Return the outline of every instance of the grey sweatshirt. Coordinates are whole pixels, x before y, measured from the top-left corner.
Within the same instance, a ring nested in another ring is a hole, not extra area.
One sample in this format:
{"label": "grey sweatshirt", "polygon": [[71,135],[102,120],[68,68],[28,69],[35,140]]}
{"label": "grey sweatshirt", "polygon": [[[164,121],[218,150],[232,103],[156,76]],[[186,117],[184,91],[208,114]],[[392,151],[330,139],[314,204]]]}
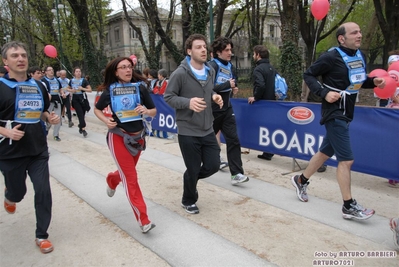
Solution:
{"label": "grey sweatshirt", "polygon": [[[199,81],[193,73],[186,58],[182,61],[180,65],[171,75],[164,95],[164,99],[176,112],[176,122],[178,129],[178,134],[188,136],[203,137],[213,132],[213,128],[212,99],[215,76],[214,69],[205,63],[208,75],[206,81]],[[190,99],[194,97],[204,98],[207,106],[206,109],[200,112],[195,112],[189,108],[190,104]]]}

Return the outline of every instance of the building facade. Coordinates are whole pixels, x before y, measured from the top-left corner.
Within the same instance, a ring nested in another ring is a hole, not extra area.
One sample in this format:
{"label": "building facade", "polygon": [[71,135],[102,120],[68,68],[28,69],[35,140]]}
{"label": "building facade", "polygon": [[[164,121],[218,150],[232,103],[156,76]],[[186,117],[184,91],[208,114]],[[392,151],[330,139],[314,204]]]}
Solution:
{"label": "building facade", "polygon": [[[129,56],[133,54],[138,58],[138,69],[142,70],[148,66],[140,41],[137,34],[129,24],[125,17],[124,11],[120,11],[108,16],[107,19],[107,30],[105,33],[105,51],[106,55],[109,60],[119,56]],[[232,39],[234,44],[234,55],[232,62],[238,69],[251,69],[252,51],[248,46],[249,43],[247,30],[244,29],[236,33]],[[277,47],[281,46],[281,25],[278,12],[272,9],[268,14],[265,20],[264,30],[265,42],[266,45],[272,45]],[[149,43],[148,26],[140,8],[129,11],[129,15],[135,25],[141,29],[146,45]],[[174,62],[168,50],[163,45],[160,61],[159,68],[164,68],[170,73],[177,67],[179,63]],[[181,27],[181,16],[175,15],[172,27],[172,37],[177,47],[183,47],[182,41],[183,39]],[[166,25],[169,11],[159,8],[159,16],[162,24]],[[227,9],[225,16],[226,23],[222,26],[225,30],[229,25],[229,18],[231,14]],[[157,35],[156,40],[160,39]]]}

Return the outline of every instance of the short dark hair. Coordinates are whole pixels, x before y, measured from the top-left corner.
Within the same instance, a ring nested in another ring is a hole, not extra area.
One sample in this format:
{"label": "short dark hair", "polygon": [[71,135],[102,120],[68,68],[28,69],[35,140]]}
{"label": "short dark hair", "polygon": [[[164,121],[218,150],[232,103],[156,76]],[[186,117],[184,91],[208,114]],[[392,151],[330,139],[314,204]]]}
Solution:
{"label": "short dark hair", "polygon": [[346,34],[346,30],[344,25],[340,25],[342,26],[339,26],[336,32],[336,38],[339,45],[340,43],[338,39],[339,36],[342,35],[344,36]]}
{"label": "short dark hair", "polygon": [[33,67],[29,67],[28,72],[28,74],[32,74],[36,72],[37,71],[42,72],[40,67],[38,66],[31,66]]}
{"label": "short dark hair", "polygon": [[148,74],[152,76],[153,78],[157,78],[157,71],[154,69],[150,69]]}
{"label": "short dark hair", "polygon": [[232,48],[233,48],[233,44],[231,40],[232,39],[230,39],[226,37],[217,37],[219,38],[215,39],[211,46],[212,48],[212,52],[214,57],[217,57],[217,52],[222,52],[230,43],[231,47]]}
{"label": "short dark hair", "polygon": [[185,54],[187,54],[187,50],[190,49],[192,49],[192,45],[195,40],[203,40],[207,46],[207,41],[205,36],[201,34],[192,34],[186,39],[185,46]]}
{"label": "short dark hair", "polygon": [[259,54],[262,59],[264,58],[268,59],[269,57],[269,52],[267,48],[265,46],[261,45],[256,45],[253,49],[253,50],[255,54]]}

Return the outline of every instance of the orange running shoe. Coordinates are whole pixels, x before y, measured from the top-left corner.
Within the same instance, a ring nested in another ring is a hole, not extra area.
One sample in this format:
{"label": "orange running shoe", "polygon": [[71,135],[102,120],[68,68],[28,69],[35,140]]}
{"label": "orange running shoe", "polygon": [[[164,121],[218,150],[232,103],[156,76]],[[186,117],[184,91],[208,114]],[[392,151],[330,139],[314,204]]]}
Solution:
{"label": "orange running shoe", "polygon": [[44,254],[52,252],[54,249],[54,248],[51,242],[47,239],[42,239],[36,238],[35,243],[36,241],[36,245],[40,248],[40,251]]}
{"label": "orange running shoe", "polygon": [[12,202],[8,201],[10,200],[4,199],[4,207],[7,213],[12,214],[14,214],[16,210],[16,203]]}

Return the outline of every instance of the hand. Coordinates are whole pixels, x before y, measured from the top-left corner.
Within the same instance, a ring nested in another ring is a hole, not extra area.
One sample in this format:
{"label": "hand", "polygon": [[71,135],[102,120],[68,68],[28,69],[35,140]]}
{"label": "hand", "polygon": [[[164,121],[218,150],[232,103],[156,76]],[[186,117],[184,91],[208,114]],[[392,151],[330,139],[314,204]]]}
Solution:
{"label": "hand", "polygon": [[223,100],[221,96],[222,95],[216,94],[215,93],[212,97],[213,101],[217,104],[219,105],[220,109],[223,107]]}
{"label": "hand", "polygon": [[108,129],[112,129],[116,127],[117,125],[117,123],[115,122],[113,118],[108,118],[107,122],[106,120],[106,124],[108,128]]}
{"label": "hand", "polygon": [[255,102],[255,98],[253,97],[248,97],[248,103],[251,104],[254,102]]}
{"label": "hand", "polygon": [[48,124],[49,123],[53,125],[55,125],[59,123],[60,121],[60,117],[57,115],[56,115],[54,111],[47,117]]}
{"label": "hand", "polygon": [[7,137],[11,139],[12,140],[18,141],[19,140],[23,137],[25,132],[18,129],[21,127],[21,124],[19,124],[14,127],[15,128],[9,129],[8,130]]}
{"label": "hand", "polygon": [[142,115],[148,113],[148,109],[144,106],[140,104],[139,103],[135,109],[134,109],[138,114]]}
{"label": "hand", "polygon": [[330,103],[333,103],[340,99],[341,97],[340,93],[332,91],[330,91],[330,93],[329,91],[325,97],[325,100]]}
{"label": "hand", "polygon": [[233,88],[235,87],[235,79],[230,78],[232,79],[228,80],[230,81],[230,87]]}
{"label": "hand", "polygon": [[373,81],[375,86],[377,86],[377,87],[382,89],[383,88],[384,88],[386,83],[384,78],[374,78]]}
{"label": "hand", "polygon": [[195,112],[199,112],[203,111],[206,107],[206,103],[204,99],[202,98],[195,97],[190,99],[190,103],[189,108]]}

